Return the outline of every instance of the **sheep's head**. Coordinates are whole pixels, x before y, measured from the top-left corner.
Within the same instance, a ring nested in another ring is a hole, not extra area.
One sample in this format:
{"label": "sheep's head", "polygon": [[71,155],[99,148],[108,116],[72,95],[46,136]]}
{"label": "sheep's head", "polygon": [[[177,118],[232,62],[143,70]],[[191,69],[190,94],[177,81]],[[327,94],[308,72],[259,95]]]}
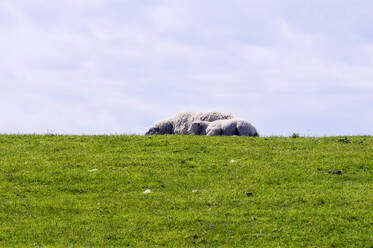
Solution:
{"label": "sheep's head", "polygon": [[151,135],[160,134],[159,130],[160,131],[161,130],[157,127],[152,127],[154,128],[150,128],[145,134],[146,135]]}
{"label": "sheep's head", "polygon": [[153,135],[162,134],[160,135],[167,134],[174,134],[174,131],[173,126],[171,122],[161,122],[163,123],[158,123],[155,125],[156,126],[151,128],[144,134],[147,135]]}
{"label": "sheep's head", "polygon": [[193,121],[189,129],[189,133],[195,135],[206,135],[206,130],[209,123],[210,122],[202,121]]}

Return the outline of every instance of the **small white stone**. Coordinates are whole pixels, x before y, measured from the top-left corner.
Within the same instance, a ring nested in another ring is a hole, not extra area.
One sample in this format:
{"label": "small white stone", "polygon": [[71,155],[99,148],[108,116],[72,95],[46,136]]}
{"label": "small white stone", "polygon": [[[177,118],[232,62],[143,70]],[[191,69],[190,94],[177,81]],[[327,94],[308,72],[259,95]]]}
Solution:
{"label": "small white stone", "polygon": [[232,163],[237,162],[234,160],[229,161]]}
{"label": "small white stone", "polygon": [[149,189],[147,189],[142,193],[145,194],[149,194],[153,192]]}
{"label": "small white stone", "polygon": [[198,192],[198,190],[192,190],[193,194],[194,193]]}
{"label": "small white stone", "polygon": [[99,170],[96,168],[95,169],[87,170],[90,172],[94,172]]}

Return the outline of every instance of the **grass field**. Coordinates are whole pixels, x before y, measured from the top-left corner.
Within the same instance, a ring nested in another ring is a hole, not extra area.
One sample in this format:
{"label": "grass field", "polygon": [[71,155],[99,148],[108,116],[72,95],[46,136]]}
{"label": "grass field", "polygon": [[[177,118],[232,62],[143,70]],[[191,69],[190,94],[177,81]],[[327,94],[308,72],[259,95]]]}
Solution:
{"label": "grass field", "polygon": [[[373,247],[373,137],[347,137],[303,138],[269,137],[265,138],[186,136],[112,136],[0,135],[0,247],[240,247]],[[148,189],[152,190],[150,194],[142,193]]]}

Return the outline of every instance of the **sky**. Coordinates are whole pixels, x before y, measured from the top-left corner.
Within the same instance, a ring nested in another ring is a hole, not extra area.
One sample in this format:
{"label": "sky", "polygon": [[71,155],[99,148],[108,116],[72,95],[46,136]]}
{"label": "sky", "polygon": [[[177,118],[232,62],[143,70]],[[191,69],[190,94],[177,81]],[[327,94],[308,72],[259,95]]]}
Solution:
{"label": "sky", "polygon": [[157,121],[183,111],[219,111],[232,114],[253,124],[262,136],[301,134],[305,136],[373,135],[373,0],[342,1],[332,0],[301,1],[297,0],[219,0],[66,0],[62,1],[40,0],[0,0],[0,7],[0,133],[115,134],[142,134]]}

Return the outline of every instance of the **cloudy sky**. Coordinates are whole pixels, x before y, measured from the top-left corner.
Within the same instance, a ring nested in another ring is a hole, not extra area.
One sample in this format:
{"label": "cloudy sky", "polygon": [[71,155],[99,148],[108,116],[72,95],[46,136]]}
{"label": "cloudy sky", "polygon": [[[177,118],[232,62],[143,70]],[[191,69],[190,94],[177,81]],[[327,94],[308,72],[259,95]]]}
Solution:
{"label": "cloudy sky", "polygon": [[315,136],[373,134],[373,0],[342,1],[338,0],[316,0],[310,1],[288,0],[220,0],[63,0],[0,0],[0,110],[1,114],[0,133],[48,133],[87,134],[142,133],[156,121],[185,110],[214,110],[231,113],[254,124],[262,135],[288,135],[295,133]]}

